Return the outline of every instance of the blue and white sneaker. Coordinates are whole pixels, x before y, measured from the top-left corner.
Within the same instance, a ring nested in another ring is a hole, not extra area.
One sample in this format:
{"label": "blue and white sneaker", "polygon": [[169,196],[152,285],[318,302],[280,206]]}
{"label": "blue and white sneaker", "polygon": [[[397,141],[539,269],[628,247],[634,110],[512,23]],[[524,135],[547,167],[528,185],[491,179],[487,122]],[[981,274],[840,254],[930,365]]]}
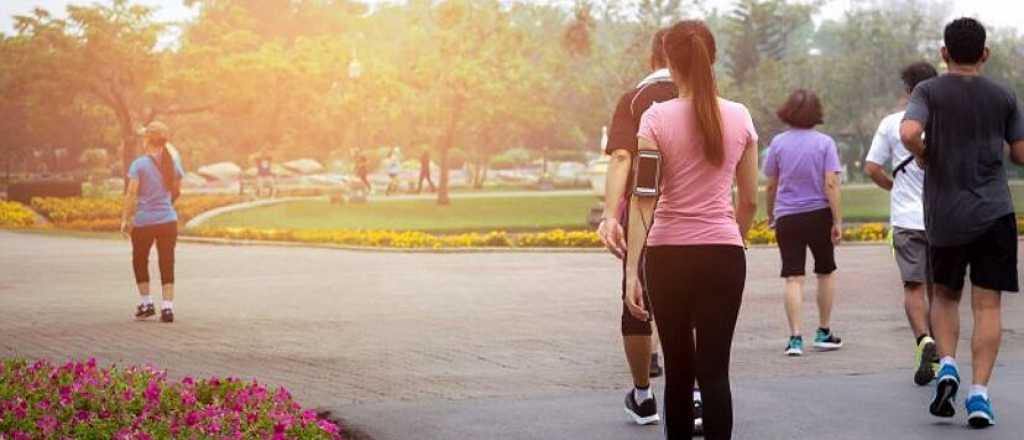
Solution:
{"label": "blue and white sneaker", "polygon": [[939,417],[949,418],[955,415],[954,403],[960,383],[960,377],[957,368],[951,364],[942,364],[937,375],[937,383],[934,397],[928,409],[932,415]]}
{"label": "blue and white sneaker", "polygon": [[979,394],[969,396],[965,403],[966,409],[968,413],[968,423],[973,428],[980,429],[995,425],[995,419],[990,400]]}
{"label": "blue and white sneaker", "polygon": [[803,341],[801,336],[791,336],[787,343],[784,354],[788,356],[801,356],[803,353]]}
{"label": "blue and white sneaker", "polygon": [[829,330],[828,332],[819,328],[816,332],[815,340],[813,346],[820,351],[830,351],[839,349],[844,345],[841,339]]}

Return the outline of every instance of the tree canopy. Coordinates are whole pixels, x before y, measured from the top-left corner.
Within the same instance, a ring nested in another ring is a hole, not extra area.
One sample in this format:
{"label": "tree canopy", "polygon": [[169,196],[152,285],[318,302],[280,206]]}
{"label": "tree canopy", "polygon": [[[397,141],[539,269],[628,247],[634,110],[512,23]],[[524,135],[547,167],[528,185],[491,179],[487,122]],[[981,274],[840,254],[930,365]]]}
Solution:
{"label": "tree canopy", "polygon": [[[280,158],[349,159],[351,148],[375,149],[398,146],[415,154],[426,149],[444,169],[459,156],[473,169],[473,183],[481,184],[491,159],[509,151],[537,154],[554,150],[595,151],[618,97],[648,73],[650,38],[657,28],[688,16],[706,18],[719,41],[718,74],[724,96],[749,106],[764,140],[784,129],[773,113],[794,87],[815,88],[827,106],[824,130],[840,139],[846,164],[858,166],[880,117],[895,108],[902,92],[898,72],[903,65],[924,59],[938,64],[942,25],[950,18],[949,3],[921,0],[855,1],[842,18],[816,23],[813,19],[822,3],[790,0],[739,0],[728,9],[710,9],[701,0],[576,0],[570,7],[522,0],[415,0],[370,8],[356,0],[184,0],[199,13],[186,23],[159,23],[152,8],[125,0],[113,0],[105,4],[70,6],[61,18],[41,8],[17,18],[13,35],[0,35],[0,123],[5,133],[0,142],[8,166],[29,168],[42,161],[50,168],[65,169],[78,164],[57,157],[79,157],[83,151],[100,148],[126,163],[136,154],[138,128],[157,117],[169,123],[188,164],[192,166],[223,160],[244,162],[261,150]],[[991,29],[992,58],[985,72],[1024,94],[1024,36],[1014,29]]]}

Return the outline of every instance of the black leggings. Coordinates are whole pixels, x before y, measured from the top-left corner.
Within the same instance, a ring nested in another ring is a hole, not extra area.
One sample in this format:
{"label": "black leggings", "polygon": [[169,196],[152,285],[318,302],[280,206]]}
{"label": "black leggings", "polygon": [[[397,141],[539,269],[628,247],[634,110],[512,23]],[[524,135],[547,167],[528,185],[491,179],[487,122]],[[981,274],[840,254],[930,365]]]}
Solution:
{"label": "black leggings", "polygon": [[666,385],[664,398],[665,428],[668,440],[691,439],[693,434],[693,402],[692,389],[695,377],[700,385],[704,410],[703,416],[705,436],[708,440],[731,439],[733,420],[729,370],[731,344],[745,284],[746,266],[744,249],[737,246],[700,245],[696,246],[658,246],[647,249],[645,268],[649,292],[665,358]]}
{"label": "black leggings", "polygon": [[155,241],[157,247],[162,285],[174,284],[174,269],[175,259],[174,252],[177,236],[177,222],[171,222],[162,224],[132,228],[131,239],[133,250],[133,265],[136,283],[148,283],[150,280],[148,268],[150,251]]}

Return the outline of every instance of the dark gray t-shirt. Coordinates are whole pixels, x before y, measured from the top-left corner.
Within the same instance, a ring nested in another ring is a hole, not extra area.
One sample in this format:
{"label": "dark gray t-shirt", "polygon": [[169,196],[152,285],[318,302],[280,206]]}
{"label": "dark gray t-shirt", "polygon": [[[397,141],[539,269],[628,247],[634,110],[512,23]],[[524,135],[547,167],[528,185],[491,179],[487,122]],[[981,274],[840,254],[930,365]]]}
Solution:
{"label": "dark gray t-shirt", "polygon": [[925,127],[928,164],[926,170],[924,190],[925,224],[930,243],[937,246],[956,246],[969,243],[988,230],[992,223],[1014,211],[1005,168],[1006,144],[1024,139],[1024,121],[1015,94],[1009,89],[983,76],[969,76],[946,74],[918,84],[913,92],[904,119],[921,122]]}

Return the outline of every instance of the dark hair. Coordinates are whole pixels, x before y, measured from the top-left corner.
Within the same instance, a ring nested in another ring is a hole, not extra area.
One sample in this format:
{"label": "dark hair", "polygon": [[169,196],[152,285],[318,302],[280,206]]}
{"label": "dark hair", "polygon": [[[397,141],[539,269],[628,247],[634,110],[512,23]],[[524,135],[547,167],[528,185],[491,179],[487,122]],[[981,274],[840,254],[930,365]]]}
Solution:
{"label": "dark hair", "polygon": [[717,84],[715,79],[713,65],[716,59],[716,43],[713,35],[703,21],[695,20],[683,20],[672,26],[667,33],[664,40],[665,52],[668,62],[676,73],[685,81],[692,97],[697,126],[703,138],[703,151],[706,160],[716,166],[720,166],[724,160],[723,130],[719,105]]}
{"label": "dark hair", "polygon": [[954,63],[968,65],[978,63],[983,58],[986,40],[986,31],[983,25],[975,19],[965,17],[954,20],[945,27],[944,34],[944,42],[950,57]]}
{"label": "dark hair", "polygon": [[930,63],[923,61],[907,65],[901,72],[901,78],[905,85],[906,91],[907,93],[911,93],[918,84],[926,80],[937,76],[937,71]]}
{"label": "dark hair", "polygon": [[788,125],[798,128],[812,128],[817,125],[823,123],[823,112],[821,103],[817,95],[812,91],[804,89],[798,89],[791,93],[789,97],[785,103],[776,113],[780,120]]}
{"label": "dark hair", "polygon": [[664,39],[670,28],[662,28],[657,31],[652,38],[651,43],[650,64],[652,69],[664,67],[667,65],[664,46]]}
{"label": "dark hair", "polygon": [[167,146],[167,140],[164,138],[152,138],[147,141],[158,147],[159,146],[161,150],[160,157],[158,161],[158,165],[165,188],[168,192],[172,193],[172,198],[177,184],[177,174],[174,163],[174,160]]}

